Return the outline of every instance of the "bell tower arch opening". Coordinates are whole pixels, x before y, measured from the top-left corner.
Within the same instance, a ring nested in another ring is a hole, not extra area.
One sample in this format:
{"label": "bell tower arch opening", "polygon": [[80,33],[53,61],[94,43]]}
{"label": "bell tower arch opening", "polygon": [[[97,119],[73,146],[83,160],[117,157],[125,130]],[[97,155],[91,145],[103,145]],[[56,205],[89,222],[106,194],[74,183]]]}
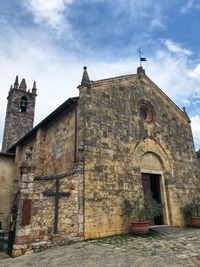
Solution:
{"label": "bell tower arch opening", "polygon": [[22,96],[20,102],[20,112],[26,112],[27,108],[28,101],[26,96]]}

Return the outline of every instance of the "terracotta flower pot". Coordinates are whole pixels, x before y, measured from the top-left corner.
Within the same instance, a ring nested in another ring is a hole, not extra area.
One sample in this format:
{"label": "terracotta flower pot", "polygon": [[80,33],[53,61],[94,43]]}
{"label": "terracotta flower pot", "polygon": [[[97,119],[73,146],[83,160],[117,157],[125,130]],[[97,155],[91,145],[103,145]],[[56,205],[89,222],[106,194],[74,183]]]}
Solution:
{"label": "terracotta flower pot", "polygon": [[200,217],[191,217],[191,222],[192,226],[196,227],[200,227]]}
{"label": "terracotta flower pot", "polygon": [[134,222],[130,223],[132,224],[132,233],[137,234],[145,234],[149,232],[149,229],[150,221],[144,221],[140,222]]}

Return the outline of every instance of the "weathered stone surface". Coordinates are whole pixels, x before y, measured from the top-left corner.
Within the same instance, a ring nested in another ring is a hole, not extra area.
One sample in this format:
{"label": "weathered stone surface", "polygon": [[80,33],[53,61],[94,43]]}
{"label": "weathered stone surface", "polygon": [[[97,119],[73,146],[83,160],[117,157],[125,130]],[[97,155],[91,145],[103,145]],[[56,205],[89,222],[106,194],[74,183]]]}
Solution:
{"label": "weathered stone surface", "polygon": [[[2,147],[2,151],[5,152],[16,142],[28,132],[32,129],[33,125],[34,116],[35,108],[35,100],[36,96],[35,92],[25,91],[27,90],[22,90],[17,88],[13,88],[9,93],[8,97],[8,101],[6,115],[4,130],[3,142]],[[26,107],[25,111],[20,108],[21,107],[21,103],[23,98],[27,99],[26,100]]]}
{"label": "weathered stone surface", "polygon": [[[148,173],[159,173],[160,177],[162,202],[165,206],[164,215],[164,224],[179,225],[184,225],[185,222],[180,208],[188,201],[191,193],[199,186],[199,169],[192,136],[189,118],[145,75],[140,75],[130,75],[94,82],[87,86],[80,87],[78,127],[79,142],[78,147],[80,147],[79,156],[85,163],[84,169],[85,191],[85,238],[91,238],[115,234],[129,231],[130,222],[123,212],[123,206],[124,200],[134,198],[137,192],[142,189],[141,172]],[[150,103],[154,110],[150,123],[145,121],[140,117],[139,105],[140,101]],[[156,164],[154,158],[158,159]]]}
{"label": "weathered stone surface", "polygon": [[[75,242],[82,240],[83,224],[83,215],[81,215],[82,205],[79,200],[82,193],[83,187],[82,174],[77,171],[63,177],[59,178],[59,192],[68,192],[71,194],[67,197],[59,196],[58,211],[58,233],[54,233],[55,221],[55,197],[46,195],[43,194],[46,191],[56,192],[56,179],[42,180],[34,180],[36,168],[31,164],[33,163],[24,161],[21,170],[20,192],[19,199],[20,203],[19,208],[20,206],[16,228],[16,236],[12,254],[15,257],[23,255],[27,253],[38,252],[46,249],[52,246],[68,244],[72,241]],[[28,207],[24,206],[27,201]],[[26,191],[24,191],[23,187],[26,187]],[[31,169],[27,167],[31,165]],[[24,169],[26,173],[22,173]]]}
{"label": "weathered stone surface", "polygon": [[128,235],[122,236],[117,236],[79,243],[52,249],[40,253],[13,259],[4,259],[0,260],[0,265],[3,267],[19,266],[17,267],[30,266],[44,266],[48,265],[50,267],[58,266],[63,267],[67,266],[74,267],[80,266],[83,267],[91,267],[95,266],[99,267],[106,266],[114,267],[118,266],[123,267],[153,267],[157,266],[168,267],[196,267],[200,266],[200,250],[199,235],[200,230],[184,229],[177,229],[175,235],[152,235],[145,237]]}
{"label": "weathered stone surface", "polygon": [[12,255],[12,257],[18,257],[23,255],[22,250],[20,249],[16,249],[18,250],[13,250]]}
{"label": "weathered stone surface", "polygon": [[76,114],[74,110],[67,113],[67,116],[64,112],[53,124],[50,124],[43,129],[39,129],[36,135],[28,143],[23,145],[19,150],[16,157],[17,168],[21,167],[22,162],[25,157],[26,151],[31,148],[32,150],[32,159],[33,163],[36,167],[35,174],[38,175],[52,175],[65,172],[74,168],[74,161],[76,156],[74,144],[75,144],[75,122]]}
{"label": "weathered stone surface", "polygon": [[[190,195],[198,193],[200,170],[200,163],[195,152],[189,118],[140,70],[138,74],[124,76],[93,82],[89,80],[79,85],[80,97],[66,102],[62,105],[46,119],[28,136],[19,143],[15,150],[16,178],[13,184],[13,193],[20,189],[19,204],[19,211],[17,222],[16,241],[14,245],[17,255],[29,251],[37,252],[55,245],[64,244],[75,241],[130,232],[131,219],[125,213],[124,202],[135,198],[142,190],[142,173],[159,174],[161,200],[164,205],[163,224],[180,225],[186,224],[181,210],[182,206],[189,201]],[[48,195],[48,191],[55,192],[55,179],[46,178],[69,172],[79,167],[79,173],[72,173],[60,178],[59,192],[70,192],[70,197],[60,197],[58,211],[58,235],[54,229],[55,205],[55,198]],[[21,218],[22,202],[29,198],[32,202],[30,223],[26,225],[20,225]],[[27,150],[32,153],[31,163],[24,161]],[[38,176],[45,176],[45,180],[36,180]],[[21,244],[28,247],[21,248],[15,247]],[[15,89],[10,96],[15,93]]]}

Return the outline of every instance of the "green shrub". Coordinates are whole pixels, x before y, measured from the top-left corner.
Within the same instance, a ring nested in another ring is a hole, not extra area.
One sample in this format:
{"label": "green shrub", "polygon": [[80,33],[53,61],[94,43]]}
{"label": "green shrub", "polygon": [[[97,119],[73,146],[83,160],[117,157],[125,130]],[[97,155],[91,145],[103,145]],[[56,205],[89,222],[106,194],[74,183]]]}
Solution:
{"label": "green shrub", "polygon": [[182,209],[184,214],[186,217],[189,216],[193,216],[200,217],[200,197],[198,196],[193,196],[190,201],[190,202],[184,205]]}
{"label": "green shrub", "polygon": [[154,199],[151,194],[143,195],[141,193],[141,195],[131,200],[127,200],[127,198],[124,202],[124,210],[126,215],[133,218],[137,217],[139,221],[152,220],[156,217],[162,215],[163,213],[163,205]]}

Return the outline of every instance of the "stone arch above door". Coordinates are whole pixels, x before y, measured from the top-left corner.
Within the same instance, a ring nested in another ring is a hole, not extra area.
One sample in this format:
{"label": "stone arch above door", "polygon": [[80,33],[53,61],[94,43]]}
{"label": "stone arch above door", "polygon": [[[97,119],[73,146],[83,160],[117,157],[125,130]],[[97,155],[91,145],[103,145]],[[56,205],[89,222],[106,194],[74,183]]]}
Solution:
{"label": "stone arch above door", "polygon": [[[141,141],[135,146],[134,153],[134,163],[138,168],[140,172],[141,176],[141,184],[145,193],[145,187],[150,187],[153,192],[151,193],[158,195],[164,205],[164,207],[162,223],[170,225],[170,213],[171,207],[170,209],[168,192],[166,186],[166,179],[173,175],[172,161],[169,155],[163,147],[153,139],[148,138]],[[147,185],[148,182],[148,186]]]}
{"label": "stone arch above door", "polygon": [[[134,149],[134,162],[135,166],[140,166],[138,167],[143,168],[142,164],[146,164],[147,165],[152,163],[147,163],[147,159],[151,157],[155,164],[160,170],[170,172],[172,175],[173,171],[173,170],[171,158],[170,156],[162,146],[154,140],[149,138],[147,138],[137,143]],[[144,163],[142,163],[142,159],[144,159]]]}
{"label": "stone arch above door", "polygon": [[164,168],[163,163],[159,156],[156,154],[151,152],[147,152],[142,156],[141,163],[141,169],[149,170],[154,171],[163,171]]}

